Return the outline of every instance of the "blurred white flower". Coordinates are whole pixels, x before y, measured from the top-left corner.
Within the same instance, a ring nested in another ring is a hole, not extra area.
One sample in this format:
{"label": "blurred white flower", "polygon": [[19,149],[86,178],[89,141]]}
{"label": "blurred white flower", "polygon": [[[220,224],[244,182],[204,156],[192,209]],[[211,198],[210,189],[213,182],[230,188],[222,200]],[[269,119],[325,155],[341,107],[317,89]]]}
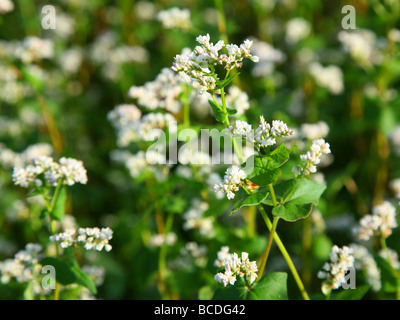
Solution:
{"label": "blurred white flower", "polygon": [[162,22],[164,28],[169,29],[181,29],[185,31],[191,27],[191,15],[189,9],[180,9],[177,7],[172,7],[172,8],[158,12],[157,19]]}
{"label": "blurred white flower", "polygon": [[10,0],[0,0],[0,14],[4,14],[10,12],[14,10],[14,3]]}
{"label": "blurred white flower", "polygon": [[311,31],[311,27],[308,21],[302,18],[298,17],[299,18],[294,18],[288,21],[286,25],[286,33],[285,38],[288,43],[292,45],[296,44],[297,43],[308,36],[309,35]]}
{"label": "blurred white flower", "polygon": [[331,93],[336,95],[342,93],[344,89],[343,78],[343,74],[342,70],[338,67],[334,65],[330,65],[326,67],[323,66],[317,62],[313,62],[309,67],[309,71],[311,75],[315,80],[318,85],[327,89]]}

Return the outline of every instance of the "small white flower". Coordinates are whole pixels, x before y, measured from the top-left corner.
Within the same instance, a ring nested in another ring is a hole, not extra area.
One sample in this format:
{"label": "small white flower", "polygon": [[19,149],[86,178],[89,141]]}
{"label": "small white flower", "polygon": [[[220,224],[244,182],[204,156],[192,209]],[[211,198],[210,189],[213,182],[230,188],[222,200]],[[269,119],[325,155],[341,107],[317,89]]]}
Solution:
{"label": "small white flower", "polygon": [[316,173],[317,169],[316,165],[318,165],[321,161],[321,156],[331,153],[330,147],[329,143],[326,143],[324,139],[314,139],[309,151],[305,154],[300,155],[300,159],[305,163],[300,166],[295,166],[292,170],[296,176],[303,175],[308,175],[312,173]]}
{"label": "small white flower", "polygon": [[381,236],[385,238],[389,237],[391,234],[393,229],[397,227],[396,214],[396,209],[389,201],[385,201],[381,204],[376,206],[372,208],[372,213],[365,216],[360,220],[358,228],[356,230],[359,240],[369,240],[373,236]]}
{"label": "small white flower", "polygon": [[222,192],[226,194],[228,199],[232,199],[235,197],[235,193],[232,191],[238,191],[243,182],[246,178],[246,175],[244,171],[237,166],[232,166],[226,170],[224,178],[222,182],[218,184],[214,185],[214,191],[217,192]]}
{"label": "small white flower", "polygon": [[229,247],[222,247],[220,252],[217,253],[218,257],[219,258],[215,261],[215,265],[220,268],[221,267],[225,267],[225,273],[219,272],[214,277],[215,281],[221,283],[225,286],[229,285],[234,285],[237,279],[237,276],[242,277],[246,277],[246,279],[251,284],[255,281],[258,276],[257,274],[258,270],[257,265],[255,261],[249,261],[249,256],[247,252],[242,252],[240,258],[237,253],[229,254]]}
{"label": "small white flower", "polygon": [[334,244],[330,256],[330,262],[325,264],[323,267],[323,270],[318,273],[318,278],[325,279],[322,286],[324,294],[326,289],[330,290],[337,289],[343,284],[347,282],[345,277],[348,270],[354,266],[354,260],[353,251],[350,247],[344,246],[340,248]]}

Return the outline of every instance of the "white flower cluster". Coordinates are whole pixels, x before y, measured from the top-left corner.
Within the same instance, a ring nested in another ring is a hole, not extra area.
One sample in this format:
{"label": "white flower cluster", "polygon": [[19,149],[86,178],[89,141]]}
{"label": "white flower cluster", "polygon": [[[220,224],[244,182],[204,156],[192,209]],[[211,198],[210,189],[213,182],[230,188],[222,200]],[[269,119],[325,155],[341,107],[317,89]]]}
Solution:
{"label": "white flower cluster", "polygon": [[29,36],[22,41],[15,49],[14,56],[21,60],[24,63],[31,64],[29,63],[40,61],[44,59],[48,59],[53,58],[54,54],[54,45],[52,41],[47,39],[42,39],[35,36]]}
{"label": "white flower cluster", "polygon": [[381,236],[385,238],[389,237],[392,233],[392,229],[397,227],[396,214],[396,209],[389,201],[385,201],[381,204],[376,206],[372,208],[372,214],[365,215],[360,221],[357,229],[356,230],[359,240],[369,240],[373,236]]}
{"label": "white flower cluster", "polygon": [[213,224],[214,220],[214,217],[204,217],[204,212],[209,209],[209,204],[206,202],[197,199],[193,199],[191,203],[191,207],[184,213],[183,217],[184,221],[183,228],[185,230],[198,229],[200,234],[204,236],[209,238],[214,236],[215,232]]}
{"label": "white flower cluster", "polygon": [[150,150],[144,151],[139,151],[135,154],[130,153],[129,151],[123,150],[114,150],[111,154],[111,158],[112,160],[125,166],[129,172],[129,173],[132,178],[136,178],[144,172],[151,172],[158,181],[163,181],[167,176],[169,172],[169,167],[165,155],[159,152]]}
{"label": "white flower cluster", "polygon": [[38,187],[42,186],[44,184],[55,186],[62,180],[62,183],[70,186],[76,183],[87,184],[87,173],[82,161],[71,158],[61,157],[58,163],[54,161],[52,157],[46,156],[40,156],[32,159],[32,164],[28,164],[25,168],[19,167],[14,167],[12,177],[14,184],[26,188],[33,184]]}
{"label": "white flower cluster", "polygon": [[191,15],[189,9],[180,9],[177,7],[172,7],[172,8],[158,12],[157,19],[162,22],[163,26],[167,29],[181,29],[185,31],[191,27]]}
{"label": "white flower cluster", "polygon": [[[248,253],[244,252],[241,253],[241,257],[239,257],[237,253],[229,254],[229,247],[222,247],[221,252],[218,253],[218,259],[216,263],[217,267],[225,267],[225,273],[219,272],[214,277],[216,282],[223,283],[225,287],[228,283],[234,285],[238,277],[246,277],[246,279],[251,284],[255,281],[258,276],[257,274],[258,270],[257,266],[256,261],[250,261],[248,257]],[[220,259],[223,258],[223,261]]]}
{"label": "white flower cluster", "polygon": [[319,86],[327,89],[331,93],[335,95],[343,93],[344,88],[343,77],[343,73],[341,69],[335,65],[331,65],[324,67],[318,62],[312,62],[309,67],[309,71],[311,75]]}
{"label": "white flower cluster", "polygon": [[10,0],[0,0],[0,14],[4,14],[10,12],[14,10],[14,3]]}
{"label": "white flower cluster", "polygon": [[231,125],[227,130],[227,133],[232,137],[238,137],[243,138],[248,141],[255,144],[256,148],[263,147],[267,147],[276,144],[276,138],[283,137],[287,137],[293,135],[294,131],[288,128],[287,124],[282,121],[278,120],[273,120],[271,125],[265,121],[264,117],[260,115],[260,123],[257,129],[253,132],[252,126],[245,121],[237,120],[234,126]]}
{"label": "white flower cluster", "polygon": [[225,98],[226,98],[226,102],[227,106],[233,109],[237,109],[237,113],[232,116],[236,117],[242,115],[250,108],[249,98],[246,92],[243,91],[238,87],[232,84],[229,88]]}
{"label": "white flower cluster", "polygon": [[129,145],[132,142],[143,140],[151,140],[157,138],[161,134],[161,130],[170,127],[170,130],[174,130],[174,126],[170,126],[171,123],[176,123],[175,119],[171,114],[158,112],[150,113],[143,115],[139,109],[133,104],[123,104],[117,106],[108,113],[108,120],[110,121],[117,131],[117,136],[118,144],[122,147]]}
{"label": "white flower cluster", "polygon": [[252,52],[259,58],[259,62],[253,67],[252,72],[252,76],[259,78],[264,78],[273,74],[275,68],[275,64],[285,62],[286,58],[285,54],[268,43],[257,39],[252,39],[253,41]]}
{"label": "white flower cluster", "polygon": [[379,252],[379,256],[380,256],[389,262],[389,263],[393,268],[397,270],[400,269],[400,264],[399,257],[396,251],[390,248],[385,248],[387,249],[381,249]]}
{"label": "white flower cluster", "polygon": [[25,250],[19,251],[14,257],[14,259],[8,259],[0,263],[0,271],[1,277],[0,279],[3,284],[8,284],[13,278],[18,282],[27,282],[33,280],[39,272],[41,268],[40,264],[38,263],[41,256],[42,246],[38,244],[29,243],[25,246]]}
{"label": "white flower cluster", "polygon": [[224,178],[222,182],[214,185],[214,191],[217,192],[222,192],[226,194],[228,199],[232,199],[236,196],[235,195],[234,191],[238,191],[243,182],[246,178],[246,175],[244,171],[239,167],[235,165],[231,167],[226,170]]}
{"label": "white flower cluster", "polygon": [[310,150],[305,154],[299,156],[304,163],[303,165],[293,167],[293,171],[296,176],[303,175],[308,175],[317,171],[317,166],[321,161],[321,156],[331,153],[330,146],[324,139],[317,139],[313,141]]}
{"label": "white flower cluster", "polygon": [[[213,70],[215,65],[223,65],[225,69],[229,70],[235,67],[240,68],[244,58],[248,58],[257,63],[260,59],[250,53],[250,48],[252,45],[252,41],[246,40],[239,46],[235,44],[225,44],[223,40],[218,41],[216,44],[210,43],[210,36],[208,34],[204,36],[197,36],[196,41],[201,45],[195,47],[194,51],[186,53],[186,51],[180,55],[176,55],[171,69],[180,74],[186,81],[190,83],[196,88],[200,88],[201,92],[208,91],[213,92],[216,88],[216,82],[219,80],[216,74]],[[221,54],[218,52],[224,48],[226,48],[228,54]]]}
{"label": "white flower cluster", "polygon": [[23,151],[19,153],[15,152],[4,145],[4,144],[0,143],[0,165],[6,168],[21,167],[25,166],[32,162],[34,158],[41,156],[49,156],[53,153],[53,149],[51,145],[46,143],[42,143],[34,144],[29,146]]}
{"label": "white flower cluster", "polygon": [[324,279],[322,286],[322,290],[324,294],[327,294],[330,290],[334,289],[338,289],[342,284],[346,283],[346,274],[350,269],[354,267],[354,260],[353,251],[350,247],[344,246],[340,248],[334,244],[330,256],[330,262],[324,263],[323,270],[318,272],[318,278]]}
{"label": "white flower cluster", "polygon": [[349,246],[353,250],[353,254],[355,261],[354,267],[358,270],[362,270],[365,272],[367,281],[372,287],[373,291],[379,291],[381,288],[381,274],[376,262],[371,254],[366,247],[353,243]]}
{"label": "white flower cluster", "polygon": [[287,22],[286,27],[286,32],[285,39],[289,44],[293,45],[297,43],[308,36],[309,35],[311,31],[311,27],[308,21],[302,18],[298,17],[292,19]]}
{"label": "white flower cluster", "polygon": [[178,113],[182,106],[180,98],[182,91],[182,85],[183,83],[180,77],[174,72],[168,68],[163,68],[154,81],[147,82],[142,86],[133,86],[129,89],[128,96],[137,100],[138,104],[150,110],[162,109],[174,113]]}
{"label": "white flower cluster", "polygon": [[87,250],[93,250],[102,251],[103,249],[108,252],[113,248],[109,243],[113,236],[113,231],[109,228],[96,228],[78,228],[77,230],[73,228],[65,230],[64,232],[53,235],[49,237],[50,241],[58,243],[62,248],[67,248],[71,246],[82,245]]}
{"label": "white flower cluster", "polygon": [[115,31],[107,30],[96,37],[96,38],[89,48],[89,59],[95,64],[100,66],[102,74],[106,79],[113,81],[120,81],[122,72],[121,67],[124,64],[131,63],[142,64],[147,62],[149,57],[148,51],[143,46],[136,46],[118,45],[119,36]]}
{"label": "white flower cluster", "polygon": [[312,140],[324,138],[328,135],[330,129],[326,122],[322,121],[320,121],[316,123],[303,123],[300,128],[300,135],[309,140]]}
{"label": "white flower cluster", "polygon": [[149,246],[154,247],[160,247],[165,244],[166,245],[171,246],[175,244],[177,240],[177,236],[174,232],[170,232],[166,234],[160,234],[154,235],[150,238],[149,245]]}
{"label": "white flower cluster", "polygon": [[376,35],[372,31],[365,29],[356,29],[358,30],[346,31],[340,31],[338,34],[338,40],[340,41],[345,52],[348,52],[354,60],[358,62],[362,66],[368,66],[372,63],[373,64],[377,64],[382,60],[381,54],[377,48],[377,42]]}

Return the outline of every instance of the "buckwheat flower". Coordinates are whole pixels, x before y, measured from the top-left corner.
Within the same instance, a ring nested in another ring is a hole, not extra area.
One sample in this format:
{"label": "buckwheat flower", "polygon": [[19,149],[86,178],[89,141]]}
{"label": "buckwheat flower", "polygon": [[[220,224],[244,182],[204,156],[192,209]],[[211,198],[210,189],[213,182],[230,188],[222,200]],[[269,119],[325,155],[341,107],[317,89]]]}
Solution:
{"label": "buckwheat flower", "polygon": [[312,140],[324,138],[328,135],[329,131],[329,127],[326,122],[322,121],[320,121],[316,123],[303,123],[300,128],[300,132],[303,137],[309,140]]}
{"label": "buckwheat flower", "polygon": [[35,174],[29,170],[24,169],[24,168],[17,167],[13,169],[12,180],[16,186],[17,185],[18,185],[24,188],[27,188],[31,182],[32,183],[35,179]]}
{"label": "buckwheat flower", "polygon": [[393,268],[397,270],[400,269],[400,262],[398,253],[394,250],[390,248],[385,248],[387,249],[382,249],[379,251],[379,255],[383,258],[388,261]]}
{"label": "buckwheat flower", "polygon": [[292,45],[296,44],[297,43],[308,36],[310,34],[311,28],[310,24],[305,19],[301,18],[294,18],[290,20],[289,20],[286,25],[286,33],[285,38],[288,43]]}
{"label": "buckwheat flower", "polygon": [[336,95],[342,93],[344,89],[343,78],[343,74],[342,70],[338,67],[334,65],[329,65],[331,66],[324,67],[317,62],[313,62],[309,67],[309,71],[311,75],[319,86],[327,89],[331,93]]}
{"label": "buckwheat flower", "polygon": [[191,203],[191,207],[184,213],[183,217],[184,221],[183,228],[185,230],[198,229],[200,234],[209,238],[214,236],[215,232],[213,224],[214,222],[214,217],[204,217],[204,212],[209,209],[209,205],[207,202],[201,201],[197,199],[193,199]]}
{"label": "buckwheat flower", "polygon": [[376,206],[372,208],[372,214],[379,217],[381,221],[381,223],[379,227],[379,230],[381,234],[384,238],[386,238],[392,234],[392,229],[396,228],[398,225],[397,226],[396,215],[396,209],[389,201],[385,201],[381,204]]}
{"label": "buckwheat flower", "polygon": [[10,12],[14,10],[14,3],[10,0],[0,0],[0,13],[3,14]]}
{"label": "buckwheat flower", "polygon": [[273,120],[271,125],[265,121],[264,117],[260,115],[260,123],[254,134],[254,138],[253,142],[260,147],[265,147],[270,146],[276,144],[276,138],[287,137],[294,135],[294,131],[288,128],[287,124],[282,121],[278,120]]}
{"label": "buckwheat flower", "polygon": [[102,251],[103,249],[108,252],[113,248],[109,243],[113,236],[113,231],[109,228],[101,228],[94,227],[96,228],[79,228],[77,232],[78,233],[77,238],[77,243],[83,243],[86,250],[91,250]]}
{"label": "buckwheat flower", "polygon": [[154,80],[146,83],[142,86],[133,86],[129,89],[128,96],[137,100],[137,104],[150,110],[162,109],[174,113],[174,114],[179,112],[182,106],[181,97],[184,82],[178,74],[167,68],[163,68]]}
{"label": "buckwheat flower", "polygon": [[229,88],[225,98],[227,106],[229,107],[237,110],[237,112],[234,116],[236,117],[244,114],[250,107],[249,98],[246,92],[242,91],[241,89],[234,85],[233,85],[229,87]]}
{"label": "buckwheat flower", "polygon": [[389,201],[385,201],[380,205],[375,206],[372,210],[372,214],[365,215],[360,221],[358,226],[355,231],[356,231],[357,235],[360,240],[368,240],[374,236],[381,236],[385,238],[389,237],[392,233],[392,229],[397,227],[396,214],[396,209]]}
{"label": "buckwheat flower", "polygon": [[54,45],[52,41],[47,39],[41,39],[35,36],[29,36],[22,41],[21,46],[17,47],[15,52],[15,56],[23,62],[28,64],[34,62],[52,58],[54,55]]}
{"label": "buckwheat flower", "polygon": [[232,137],[238,137],[242,138],[243,137],[247,140],[251,140],[252,135],[253,137],[252,130],[252,126],[245,121],[240,120],[236,120],[234,126],[232,125],[231,124],[227,130],[227,133]]}
{"label": "buckwheat flower", "polygon": [[252,51],[259,59],[259,63],[255,64],[252,70],[252,76],[259,78],[264,78],[272,75],[275,69],[275,65],[284,62],[286,58],[285,54],[268,43],[257,39],[253,39]]}
{"label": "buckwheat flower", "polygon": [[59,170],[63,179],[64,179],[63,183],[70,186],[76,184],[74,183],[86,184],[88,180],[87,176],[87,172],[83,165],[82,161],[70,158],[63,157],[59,159]]}
{"label": "buckwheat flower", "polygon": [[157,15],[157,19],[162,22],[163,26],[167,29],[181,29],[185,31],[189,29],[191,26],[191,18],[190,11],[187,9],[180,9],[176,7],[174,7],[169,9],[160,11]]}
{"label": "buckwheat flower", "polygon": [[351,31],[340,31],[338,34],[338,39],[341,43],[344,51],[349,53],[352,58],[362,66],[369,66],[372,64],[377,64],[382,60],[381,54],[377,48],[376,43],[377,42],[376,35],[372,31],[365,29],[358,29]]}
{"label": "buckwheat flower", "polygon": [[131,125],[138,121],[141,118],[142,114],[140,110],[133,104],[123,104],[119,105],[117,105],[114,109],[107,114],[107,116],[108,120],[112,123],[114,127],[119,128],[120,128]]}
{"label": "buckwheat flower", "polygon": [[[171,68],[173,71],[178,72],[183,79],[194,87],[200,90],[200,93],[206,92],[211,92],[215,91],[218,78],[217,74],[213,71],[215,65],[222,65],[225,69],[229,70],[235,67],[241,67],[243,59],[246,58],[250,59],[255,62],[259,61],[258,57],[251,55],[250,49],[253,41],[246,40],[239,46],[232,44],[225,45],[224,41],[220,40],[215,44],[211,42],[209,34],[197,36],[196,40],[200,45],[195,47],[193,51],[186,50],[179,55],[175,56],[173,64]],[[228,55],[220,52],[224,47],[228,51]]]}
{"label": "buckwheat flower", "polygon": [[235,195],[234,191],[238,191],[243,182],[246,178],[246,175],[244,171],[237,166],[232,166],[226,170],[224,178],[222,182],[218,184],[214,185],[214,191],[217,192],[221,192],[225,193],[228,199],[232,199],[236,196]]}
{"label": "buckwheat flower", "polygon": [[391,181],[390,182],[390,187],[391,189],[394,193],[396,198],[400,199],[400,178],[396,178],[398,179],[395,179]]}
{"label": "buckwheat flower", "polygon": [[214,265],[219,268],[223,267],[225,263],[225,260],[231,259],[232,254],[230,253],[229,252],[229,248],[228,246],[224,246],[222,247],[221,247],[220,251],[217,252],[217,258],[214,262]]}
{"label": "buckwheat flower", "polygon": [[372,290],[377,291],[381,290],[381,272],[377,265],[377,264],[372,255],[367,248],[361,245],[355,244],[354,243],[349,246],[353,251],[353,255],[355,260],[354,265],[357,270],[361,270],[365,273],[367,281],[372,286]]}
{"label": "buckwheat flower", "polygon": [[390,29],[388,33],[388,36],[387,36],[390,41],[400,43],[400,30],[398,29],[392,28],[394,29]]}
{"label": "buckwheat flower", "polygon": [[252,284],[256,279],[258,270],[257,265],[255,261],[250,261],[248,257],[248,253],[242,252],[240,257],[235,253],[232,254],[226,257],[222,266],[220,266],[225,268],[225,273],[220,272],[216,274],[214,278],[216,282],[223,283],[225,287],[229,284],[233,285],[236,281],[238,276],[243,277]]}
{"label": "buckwheat flower", "polygon": [[346,283],[346,274],[350,269],[354,267],[354,261],[353,250],[346,246],[340,248],[334,244],[330,256],[330,262],[325,264],[323,267],[323,270],[318,273],[318,278],[324,280],[322,287],[323,294],[327,294],[330,290],[334,289],[338,289],[342,284]]}
{"label": "buckwheat flower", "polygon": [[49,240],[52,242],[57,242],[60,246],[62,248],[67,248],[76,244],[76,229],[74,228],[69,228],[64,231],[64,232],[49,236]]}
{"label": "buckwheat flower", "polygon": [[170,232],[167,234],[160,234],[154,235],[150,238],[149,245],[152,247],[160,247],[164,244],[170,246],[175,244],[177,240],[177,237],[175,233],[174,232]]}
{"label": "buckwheat flower", "polygon": [[23,282],[31,280],[31,273],[26,271],[24,264],[21,261],[13,259],[8,259],[0,263],[0,273],[1,275],[0,280],[3,284],[7,284],[14,278],[19,282]]}
{"label": "buckwheat flower", "polygon": [[309,151],[305,154],[300,155],[300,158],[304,164],[294,167],[293,171],[296,176],[303,175],[308,175],[317,171],[317,166],[321,161],[321,157],[331,152],[329,143],[326,143],[324,139],[317,139],[313,141]]}
{"label": "buckwheat flower", "polygon": [[25,247],[25,249],[20,251],[15,255],[13,259],[8,259],[3,262],[0,262],[0,273],[1,275],[0,280],[3,284],[7,284],[13,279],[21,283],[28,282],[33,280],[37,277],[40,272],[41,268],[40,264],[38,262],[42,257],[41,255],[42,247],[41,245],[32,243],[28,243]]}

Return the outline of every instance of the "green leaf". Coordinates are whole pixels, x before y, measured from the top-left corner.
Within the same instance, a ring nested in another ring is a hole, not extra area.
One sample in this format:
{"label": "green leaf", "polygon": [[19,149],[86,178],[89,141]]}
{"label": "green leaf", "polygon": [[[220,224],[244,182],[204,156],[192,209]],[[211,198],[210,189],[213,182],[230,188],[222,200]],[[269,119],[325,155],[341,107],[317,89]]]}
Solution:
{"label": "green leaf", "polygon": [[44,88],[44,84],[43,80],[32,72],[26,67],[23,67],[22,70],[22,74],[23,74],[25,78],[34,89],[38,92],[43,92]]}
{"label": "green leaf", "polygon": [[355,289],[348,289],[340,291],[337,295],[334,296],[335,300],[361,300],[365,295],[371,287],[371,285],[363,285]]}
{"label": "green leaf", "polygon": [[237,113],[238,111],[237,109],[226,107],[226,110],[229,115],[233,115]]}
{"label": "green leaf", "polygon": [[311,204],[297,205],[290,202],[284,205],[279,205],[273,208],[272,213],[273,215],[283,219],[286,221],[293,222],[301,219],[305,219],[310,213],[312,209],[313,205],[314,204]]}
{"label": "green leaf", "polygon": [[287,274],[285,273],[278,272],[276,273],[265,274],[260,280],[256,282],[250,287],[247,286],[243,278],[238,277],[238,278],[234,286],[228,284],[227,287],[219,285],[213,297],[213,300],[288,300],[287,289]]}
{"label": "green leaf", "polygon": [[215,89],[217,89],[215,90],[221,89],[227,86],[234,78],[240,74],[240,72],[237,73],[231,76],[224,80],[220,81],[218,81]]}
{"label": "green leaf", "polygon": [[93,294],[97,293],[96,287],[93,281],[88,274],[85,273],[79,266],[74,257],[64,261],[54,257],[46,257],[40,261],[40,264],[44,266],[47,265],[51,265],[55,268],[56,272],[56,281],[63,285],[66,285],[74,283],[79,284],[89,289]]}
{"label": "green leaf", "polygon": [[254,284],[252,289],[248,294],[248,300],[288,300],[287,289],[287,274],[282,272],[277,272],[275,273],[265,274],[261,279]]}
{"label": "green leaf", "polygon": [[211,100],[208,100],[211,107],[212,107],[214,114],[215,119],[219,122],[225,123],[224,122],[226,121],[227,115],[222,109],[221,106],[214,101],[210,99]]}
{"label": "green leaf", "polygon": [[245,206],[252,206],[260,204],[267,196],[269,192],[268,188],[263,187],[263,188],[256,189],[252,194],[247,194],[245,190],[241,189],[238,192],[235,197],[234,207],[233,208],[230,213],[230,215],[232,214],[241,208]]}
{"label": "green leaf", "polygon": [[[291,202],[294,204],[309,204],[311,203],[318,204],[320,198],[326,188],[326,186],[317,183],[311,180],[304,178],[298,179],[292,179],[284,181],[275,185],[274,188],[278,203],[285,204]],[[269,199],[269,203],[265,203],[271,205],[272,203]]]}
{"label": "green leaf", "polygon": [[51,217],[56,220],[60,221],[63,219],[65,212],[65,205],[67,197],[67,190],[65,186],[61,186],[61,187],[57,196],[57,198],[55,201],[54,207],[51,213]]}
{"label": "green leaf", "polygon": [[269,164],[269,168],[277,168],[281,166],[288,161],[290,157],[290,153],[293,151],[295,152],[297,151],[297,147],[295,146],[294,145],[292,149],[287,148],[282,142],[282,144],[271,152],[268,156],[271,160]]}
{"label": "green leaf", "polygon": [[246,161],[246,163],[242,166],[246,174],[248,179],[254,183],[260,186],[265,186],[274,182],[278,180],[281,174],[281,170],[277,168],[273,169],[268,169],[270,161],[269,157],[260,155],[254,155]]}
{"label": "green leaf", "polygon": [[[275,185],[274,188],[278,204],[278,206],[274,207],[272,211],[273,215],[281,218],[287,221],[292,222],[306,218],[311,212],[313,205],[318,204],[320,197],[327,187],[307,179],[301,178],[299,179],[290,179]],[[271,206],[273,206],[272,199],[268,198],[262,202]]]}

